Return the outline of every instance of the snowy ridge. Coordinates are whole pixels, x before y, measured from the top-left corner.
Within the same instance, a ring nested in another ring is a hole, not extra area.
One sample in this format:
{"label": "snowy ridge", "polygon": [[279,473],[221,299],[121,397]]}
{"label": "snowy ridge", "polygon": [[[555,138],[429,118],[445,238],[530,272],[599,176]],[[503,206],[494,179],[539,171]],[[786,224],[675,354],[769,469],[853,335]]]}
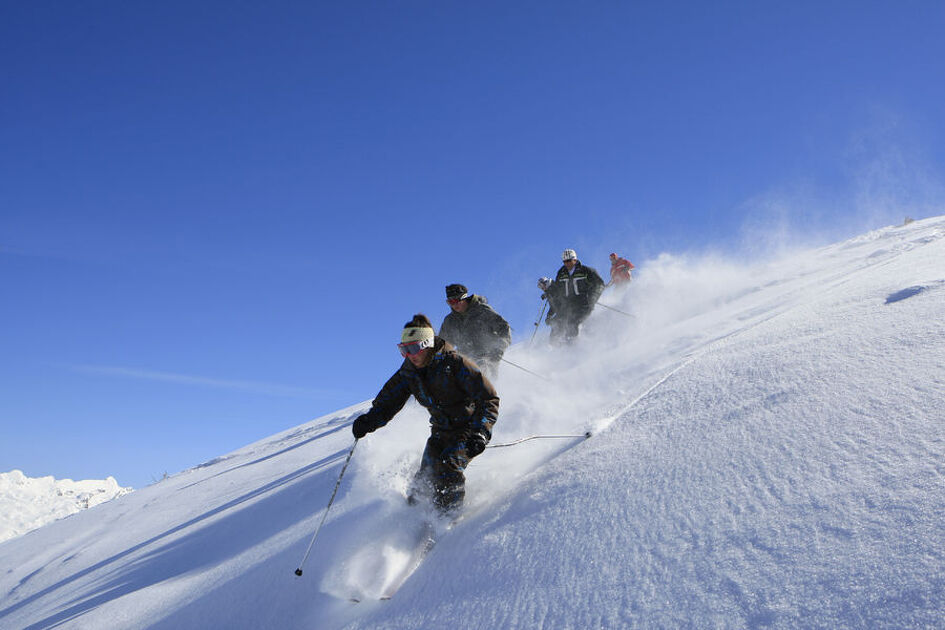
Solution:
{"label": "snowy ridge", "polygon": [[0,474],[0,542],[16,537],[51,522],[103,503],[133,491],[131,487],[121,487],[112,476],[102,480],[92,480],[74,481],[70,479],[57,480],[51,476],[36,478],[27,477],[19,469]]}
{"label": "snowy ridge", "polygon": [[945,325],[945,217],[875,231],[834,245],[752,265],[668,255],[641,265],[627,294],[604,293],[602,301],[634,316],[597,308],[580,345],[570,354],[520,342],[507,358],[551,379],[549,383],[504,364],[497,384],[502,401],[494,439],[503,442],[534,433],[595,433],[589,441],[535,441],[485,452],[468,470],[467,518],[440,539],[425,561],[390,602],[351,604],[344,596],[352,589],[368,590],[388,567],[410,515],[402,495],[426,437],[426,417],[411,403],[390,425],[361,441],[301,578],[294,575],[351,446],[350,423],[367,401],[240,449],[101,506],[0,545],[0,628],[392,628],[939,627],[945,607]]}

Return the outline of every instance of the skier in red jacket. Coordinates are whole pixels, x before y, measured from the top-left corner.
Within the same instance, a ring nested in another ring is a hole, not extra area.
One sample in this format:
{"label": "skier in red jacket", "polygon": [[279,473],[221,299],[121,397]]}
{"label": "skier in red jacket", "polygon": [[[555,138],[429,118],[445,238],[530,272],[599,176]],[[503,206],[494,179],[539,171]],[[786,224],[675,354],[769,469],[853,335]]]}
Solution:
{"label": "skier in red jacket", "polygon": [[611,270],[610,268],[611,279],[607,286],[613,285],[620,287],[629,283],[632,279],[631,271],[635,266],[627,259],[620,257],[615,253],[610,253]]}

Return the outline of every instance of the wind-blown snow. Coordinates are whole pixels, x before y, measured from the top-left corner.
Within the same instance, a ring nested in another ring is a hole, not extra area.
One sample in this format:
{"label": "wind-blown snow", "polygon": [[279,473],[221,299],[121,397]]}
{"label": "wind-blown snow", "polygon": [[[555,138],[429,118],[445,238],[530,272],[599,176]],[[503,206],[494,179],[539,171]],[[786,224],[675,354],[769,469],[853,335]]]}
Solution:
{"label": "wind-blown snow", "polygon": [[402,492],[425,440],[425,416],[413,403],[385,428],[360,441],[300,578],[295,576],[351,447],[350,422],[368,403],[359,404],[255,444],[96,508],[0,544],[0,628],[313,628],[942,627],[945,608],[945,217],[880,230],[834,245],[758,265],[667,256],[640,266],[635,282],[623,297],[606,293],[601,302],[633,316],[598,307],[580,346],[571,351],[518,344],[506,358],[545,377],[547,381],[504,363],[498,385],[502,401],[494,439],[497,444],[535,433],[573,434],[594,431],[592,439],[537,440],[485,451],[468,469],[467,516],[442,538],[392,601],[349,603],[348,596],[371,594],[393,566],[415,516],[404,505]]}
{"label": "wind-blown snow", "polygon": [[10,539],[54,521],[105,502],[133,491],[128,487],[121,487],[112,476],[102,480],[90,480],[74,481],[70,479],[57,480],[51,476],[29,478],[17,469],[7,473],[0,473],[0,542]]}

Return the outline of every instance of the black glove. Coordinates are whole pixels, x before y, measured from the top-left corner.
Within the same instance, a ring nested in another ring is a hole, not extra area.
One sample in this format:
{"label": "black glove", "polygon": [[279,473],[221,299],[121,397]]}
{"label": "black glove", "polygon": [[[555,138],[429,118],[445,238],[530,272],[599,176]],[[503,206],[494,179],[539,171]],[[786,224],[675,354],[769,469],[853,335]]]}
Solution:
{"label": "black glove", "polygon": [[361,439],[367,434],[375,430],[375,427],[372,426],[368,418],[368,414],[363,414],[355,419],[352,425],[352,433],[356,439]]}
{"label": "black glove", "polygon": [[478,433],[474,433],[470,438],[466,440],[466,452],[470,459],[482,453],[486,447],[486,440],[484,436]]}

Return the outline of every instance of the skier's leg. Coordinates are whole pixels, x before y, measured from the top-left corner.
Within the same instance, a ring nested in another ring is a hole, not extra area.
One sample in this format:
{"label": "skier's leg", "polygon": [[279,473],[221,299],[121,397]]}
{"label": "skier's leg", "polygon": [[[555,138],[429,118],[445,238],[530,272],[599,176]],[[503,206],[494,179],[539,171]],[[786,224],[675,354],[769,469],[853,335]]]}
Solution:
{"label": "skier's leg", "polygon": [[448,513],[458,511],[462,505],[465,495],[465,479],[464,470],[468,465],[469,459],[465,449],[465,443],[459,435],[457,438],[449,441],[434,462],[433,484],[435,491],[433,503],[441,512]]}
{"label": "skier's leg", "polygon": [[566,337],[565,333],[566,329],[566,325],[563,317],[561,318],[556,318],[551,325],[550,340],[551,345],[556,346],[563,345],[566,341]]}
{"label": "skier's leg", "polygon": [[567,334],[569,342],[575,340],[579,335],[581,326],[591,313],[591,309],[582,309],[574,312],[568,321],[569,329]]}
{"label": "skier's leg", "polygon": [[408,488],[408,495],[407,500],[410,505],[415,505],[419,503],[431,503],[435,495],[434,479],[436,466],[435,462],[443,448],[436,436],[432,434],[427,441],[421,460],[420,467],[414,476]]}
{"label": "skier's leg", "polygon": [[570,314],[563,323],[562,339],[565,344],[571,344],[578,335],[579,331],[580,320],[576,315]]}

